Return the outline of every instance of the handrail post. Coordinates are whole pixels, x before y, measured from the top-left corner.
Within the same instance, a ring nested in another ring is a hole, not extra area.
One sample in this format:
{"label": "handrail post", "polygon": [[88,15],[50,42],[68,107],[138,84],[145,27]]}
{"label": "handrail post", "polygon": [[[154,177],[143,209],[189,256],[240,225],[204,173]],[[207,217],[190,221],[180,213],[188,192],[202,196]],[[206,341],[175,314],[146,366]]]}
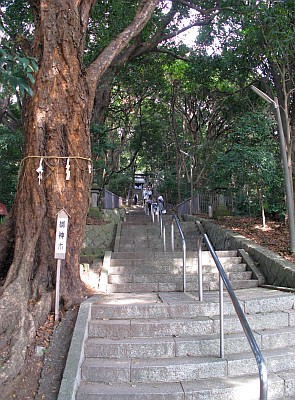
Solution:
{"label": "handrail post", "polygon": [[[268,377],[266,365],[259,347],[247,320],[238,300],[233,290],[229,280],[224,270],[212,245],[207,235],[204,232],[203,236],[206,244],[211,254],[218,269],[220,277],[219,279],[223,281],[235,309],[237,315],[243,328],[245,334],[257,363],[259,373],[260,385],[260,400],[267,400],[268,384]],[[223,289],[220,287],[220,293],[223,293]],[[223,305],[223,298],[222,303]]]}
{"label": "handrail post", "polygon": [[268,386],[268,379],[266,366],[263,359],[262,360],[259,367],[260,386],[260,400],[267,400]]}
{"label": "handrail post", "polygon": [[220,274],[219,275],[219,302],[220,322],[220,358],[224,358],[224,312],[223,293],[223,281]]}
{"label": "handrail post", "polygon": [[186,289],[186,244],[184,235],[182,231],[181,226],[178,219],[176,215],[174,214],[172,217],[171,231],[172,247],[172,251],[174,251],[174,233],[173,220],[175,220],[180,235],[182,240],[183,256],[183,290],[185,293]]}
{"label": "handrail post", "polygon": [[163,242],[164,252],[166,255],[166,229],[164,224],[163,229]]}
{"label": "handrail post", "polygon": [[171,249],[173,253],[174,251],[174,229],[173,220],[172,218],[171,225]]}
{"label": "handrail post", "polygon": [[199,301],[203,301],[203,283],[202,272],[203,268],[202,261],[202,236],[200,235],[198,239],[198,285],[199,297]]}
{"label": "handrail post", "polygon": [[183,290],[185,293],[186,289],[186,243],[184,238],[182,239],[183,251]]}

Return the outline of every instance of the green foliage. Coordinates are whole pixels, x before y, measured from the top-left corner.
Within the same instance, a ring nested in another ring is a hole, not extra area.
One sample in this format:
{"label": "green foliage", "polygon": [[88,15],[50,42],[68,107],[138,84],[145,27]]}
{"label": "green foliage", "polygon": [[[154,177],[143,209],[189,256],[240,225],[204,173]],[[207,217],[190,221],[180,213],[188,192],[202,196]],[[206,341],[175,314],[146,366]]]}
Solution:
{"label": "green foliage", "polygon": [[92,10],[91,17],[88,26],[88,32],[86,41],[87,47],[86,45],[85,60],[86,64],[90,63],[110,42],[113,39],[131,22],[134,17],[138,5],[138,1],[128,0],[123,2],[116,0],[108,0],[110,1],[96,2]]}
{"label": "green foliage", "polygon": [[[113,82],[111,102],[104,125],[91,127],[94,168],[100,175],[99,185],[103,186],[110,178],[109,189],[120,195],[127,194],[135,168],[159,177],[159,191],[166,195],[170,202],[175,203],[177,198],[176,163],[176,154],[181,148],[193,155],[195,188],[204,190],[225,187],[238,197],[242,193],[240,204],[257,204],[257,187],[261,188],[269,213],[278,210],[283,201],[283,188],[277,139],[273,134],[273,128],[263,114],[254,114],[250,95],[243,90],[259,75],[269,78],[273,87],[273,78],[266,71],[271,61],[281,65],[294,65],[294,55],[291,51],[294,43],[294,1],[247,1],[226,0],[219,3],[224,9],[209,27],[204,26],[198,39],[199,49],[194,52],[185,45],[172,40],[164,47],[170,51],[169,55],[150,53],[146,56],[138,57],[116,69],[116,75]],[[37,67],[36,61],[20,52],[23,39],[32,35],[32,18],[27,0],[2,1],[1,8],[5,7],[5,19],[1,18],[3,33],[0,54],[0,80],[11,90],[18,87],[22,93],[30,93]],[[109,0],[95,3],[88,28],[84,61],[87,66],[133,19],[140,1]],[[145,30],[131,43],[146,41],[155,34],[165,16],[162,8],[165,2],[161,2]],[[187,175],[191,159],[180,157],[180,191],[183,198],[190,196],[190,187]],[[189,8],[175,1],[176,17],[165,30],[163,35],[175,32],[184,18],[189,16]],[[211,7],[216,3],[208,0],[197,1],[199,7]],[[171,57],[171,51],[183,56],[189,56],[189,62]],[[207,52],[208,45],[215,45],[219,51],[214,54]],[[294,73],[288,69],[289,77],[294,89]],[[0,141],[7,146],[8,136],[2,135]],[[14,161],[6,163],[12,167],[19,156],[15,155]],[[172,128],[172,110],[175,124]],[[118,174],[113,171],[121,170],[125,171]],[[136,153],[135,161],[130,163]]]}
{"label": "green foliage", "polygon": [[35,81],[34,75],[38,70],[38,66],[35,59],[31,57],[23,57],[17,54],[11,53],[9,48],[8,50],[6,46],[0,47],[0,81],[4,86],[8,85],[14,90],[18,89],[22,97],[26,92],[32,96],[33,92],[31,88]]}
{"label": "green foliage", "polygon": [[[86,42],[85,63],[88,64],[119,34],[131,23],[134,18],[140,2],[137,0],[109,0],[107,1],[96,2],[92,10],[91,17],[88,27]],[[160,4],[154,13],[152,17],[140,34],[138,38],[133,40],[132,45],[137,39],[144,43],[148,41],[157,31],[161,24],[162,18],[166,18]],[[186,12],[182,11],[184,16]]]}
{"label": "green foliage", "polygon": [[8,89],[13,91],[18,90],[21,96],[27,93],[33,96],[32,86],[35,81],[35,75],[38,70],[37,60],[24,53],[23,48],[29,46],[28,38],[32,37],[32,21],[29,9],[28,2],[16,0],[14,1],[2,1],[0,11],[0,83],[2,86],[2,93]]}
{"label": "green foliage", "polygon": [[0,126],[0,202],[4,203],[7,207],[11,207],[15,197],[18,174],[19,166],[20,161],[22,157],[23,143],[23,139],[22,135],[20,131],[12,132],[8,129],[6,127]]}
{"label": "green foliage", "polygon": [[283,81],[277,79],[278,71],[285,71],[289,79],[290,87],[294,87],[294,54],[295,26],[294,22],[295,4],[293,0],[275,1],[268,0],[262,1],[236,2],[235,13],[227,14],[222,13],[216,20],[214,24],[203,28],[199,40],[207,51],[210,45],[212,50],[221,55],[220,59],[229,66],[227,75],[237,80],[243,75],[248,74],[247,81],[263,77],[269,88],[275,88],[278,93],[282,89],[278,86],[283,85]]}
{"label": "green foliage", "polygon": [[279,146],[277,139],[272,132],[272,123],[263,113],[251,113],[239,118],[223,142],[223,146],[216,154],[216,159],[211,168],[211,184],[216,187],[227,187],[231,193],[236,193],[238,199],[243,194],[242,199],[238,201],[240,210],[244,208],[243,203],[247,209],[251,203],[252,210],[258,211],[260,207],[259,193],[261,194],[268,212],[270,213],[284,203],[283,196],[283,181],[280,163]]}
{"label": "green foliage", "polygon": [[166,201],[169,203],[174,204],[176,203],[177,195],[176,174],[171,171],[167,171],[165,170],[160,174],[161,178],[158,185],[157,190],[160,193],[165,196]]}
{"label": "green foliage", "polygon": [[131,185],[132,181],[132,174],[127,172],[128,173],[121,173],[114,176],[110,181],[108,187],[108,189],[119,196],[123,197],[127,197],[128,191]]}
{"label": "green foliage", "polygon": [[29,4],[29,0],[1,0],[0,11],[1,11],[0,18],[0,24],[2,28],[5,32],[6,37],[8,37],[10,41],[14,43],[14,47],[18,45],[16,44],[24,39],[28,40],[32,38],[33,32],[33,18]]}

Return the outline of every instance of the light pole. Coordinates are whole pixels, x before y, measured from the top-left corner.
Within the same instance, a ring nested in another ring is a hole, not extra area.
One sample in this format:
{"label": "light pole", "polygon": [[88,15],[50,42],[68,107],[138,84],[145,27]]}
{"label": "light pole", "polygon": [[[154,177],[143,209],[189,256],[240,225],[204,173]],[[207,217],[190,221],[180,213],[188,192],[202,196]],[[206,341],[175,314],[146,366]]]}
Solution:
{"label": "light pole", "polygon": [[291,253],[295,253],[295,236],[294,213],[293,194],[292,194],[290,177],[289,174],[285,139],[279,107],[277,96],[273,100],[267,95],[255,86],[251,85],[251,89],[266,101],[274,106],[276,121],[277,121],[280,144],[281,155],[283,167],[284,179],[285,184],[286,204],[287,212],[288,216],[288,220],[290,239],[290,249]]}
{"label": "light pole", "polygon": [[190,209],[190,214],[192,214],[193,196],[193,156],[188,153],[187,153],[182,150],[180,150],[180,152],[189,157],[190,157],[191,161],[190,166],[190,180],[191,192]]}

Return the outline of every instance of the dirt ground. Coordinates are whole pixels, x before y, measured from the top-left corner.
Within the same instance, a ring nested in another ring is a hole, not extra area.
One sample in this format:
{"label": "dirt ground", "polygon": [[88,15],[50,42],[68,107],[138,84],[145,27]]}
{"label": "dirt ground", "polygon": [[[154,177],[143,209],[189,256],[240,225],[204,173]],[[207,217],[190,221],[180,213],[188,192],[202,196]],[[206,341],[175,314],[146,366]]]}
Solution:
{"label": "dirt ground", "polygon": [[287,223],[275,221],[266,220],[266,226],[262,227],[262,220],[258,218],[253,218],[227,217],[215,222],[216,223],[224,228],[233,230],[250,239],[254,242],[271,250],[290,261],[295,262],[295,256],[290,254],[289,249],[289,233]]}
{"label": "dirt ground", "polygon": [[[7,387],[0,393],[0,400],[56,400],[57,398],[64,367],[78,311],[78,307],[66,312],[62,317],[61,321],[58,326],[54,327],[53,315],[49,315],[46,324],[37,331],[35,341],[28,351],[28,355],[23,372]],[[268,221],[265,228],[262,227],[261,220],[253,218],[245,218],[229,217],[215,222],[219,225],[237,232],[259,244],[268,248],[295,263],[295,257],[290,255],[288,249],[288,240],[289,236],[287,226],[283,223],[272,221]],[[88,284],[91,291],[95,292],[93,281],[96,278],[97,270],[84,273],[84,281]]]}

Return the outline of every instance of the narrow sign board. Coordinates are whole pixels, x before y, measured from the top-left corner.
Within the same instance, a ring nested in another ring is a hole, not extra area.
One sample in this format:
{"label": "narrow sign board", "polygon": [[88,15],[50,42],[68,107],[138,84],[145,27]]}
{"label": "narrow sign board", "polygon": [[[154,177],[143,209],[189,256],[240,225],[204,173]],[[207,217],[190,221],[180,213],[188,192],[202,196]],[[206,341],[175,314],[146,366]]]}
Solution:
{"label": "narrow sign board", "polygon": [[61,259],[65,259],[66,253],[67,230],[68,226],[68,214],[64,210],[58,211],[57,218],[56,236],[55,245],[55,259],[57,259],[56,285],[55,302],[55,321],[58,321],[59,317],[59,299],[60,281]]}
{"label": "narrow sign board", "polygon": [[58,259],[65,259],[66,251],[67,232],[68,222],[68,217],[67,213],[63,210],[60,210],[58,214],[56,231],[55,250],[55,258]]}

